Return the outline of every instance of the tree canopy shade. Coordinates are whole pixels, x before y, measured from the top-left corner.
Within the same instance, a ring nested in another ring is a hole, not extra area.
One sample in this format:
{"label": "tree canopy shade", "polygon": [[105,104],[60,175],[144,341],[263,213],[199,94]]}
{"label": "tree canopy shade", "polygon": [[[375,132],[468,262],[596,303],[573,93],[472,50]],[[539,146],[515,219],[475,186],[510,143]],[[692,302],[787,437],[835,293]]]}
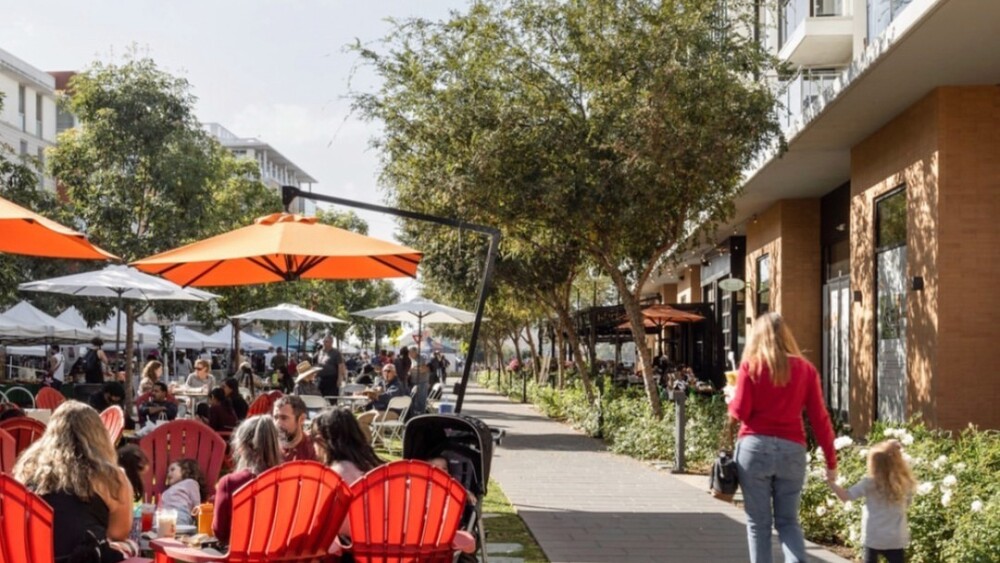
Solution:
{"label": "tree canopy shade", "polygon": [[[505,237],[532,262],[544,263],[531,253],[540,241],[556,241],[560,249],[575,249],[609,275],[620,292],[645,366],[651,366],[639,305],[640,289],[668,256],[688,243],[695,227],[710,227],[731,214],[743,171],[755,153],[779,134],[772,113],[774,98],[763,78],[774,63],[753,39],[754,0],[728,0],[725,13],[717,0],[489,0],[473,3],[465,13],[453,13],[448,21],[409,20],[396,22],[382,49],[356,46],[358,53],[383,80],[379,90],[355,95],[356,107],[366,116],[384,123],[383,135],[374,142],[383,154],[382,181],[398,204],[450,210],[454,215],[503,228]],[[659,396],[650,369],[645,369],[645,385],[654,413],[660,414]],[[430,263],[434,263],[432,245],[424,245]],[[572,280],[572,272],[561,270],[562,278]]]}

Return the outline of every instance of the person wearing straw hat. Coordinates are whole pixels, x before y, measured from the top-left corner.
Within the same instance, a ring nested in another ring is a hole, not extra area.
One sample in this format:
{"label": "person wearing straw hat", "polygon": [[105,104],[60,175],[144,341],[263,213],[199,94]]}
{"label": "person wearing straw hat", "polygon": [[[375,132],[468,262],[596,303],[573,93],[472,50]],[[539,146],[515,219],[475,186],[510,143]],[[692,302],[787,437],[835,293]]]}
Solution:
{"label": "person wearing straw hat", "polygon": [[309,361],[303,361],[296,365],[297,375],[293,392],[296,395],[312,395],[321,396],[321,391],[315,380],[316,374],[320,372],[322,368],[313,366]]}

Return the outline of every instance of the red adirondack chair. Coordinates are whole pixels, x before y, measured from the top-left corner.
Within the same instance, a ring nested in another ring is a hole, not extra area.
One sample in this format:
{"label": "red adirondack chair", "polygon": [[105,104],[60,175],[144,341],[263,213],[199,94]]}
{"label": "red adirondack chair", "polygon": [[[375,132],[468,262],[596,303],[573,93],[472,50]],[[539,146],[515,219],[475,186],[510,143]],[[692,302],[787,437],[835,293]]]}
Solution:
{"label": "red adirondack chair", "polygon": [[[0,473],[0,563],[52,563],[55,557],[53,535],[54,511],[42,498],[36,495],[11,477]],[[125,560],[124,563],[148,563],[152,560],[134,557]]]}
{"label": "red adirondack chair", "polygon": [[17,458],[16,451],[16,442],[13,436],[0,428],[0,473],[7,474],[11,474]]}
{"label": "red adirondack chair", "polygon": [[233,497],[233,511],[229,552],[221,555],[211,555],[201,550],[190,548],[178,541],[166,539],[151,541],[158,563],[165,563],[174,560],[198,563],[207,562],[259,562],[274,561],[289,562],[325,560],[351,504],[351,490],[332,469],[312,461],[297,461],[286,463],[266,471],[239,489]]}
{"label": "red adirondack chair", "polygon": [[35,407],[41,409],[49,409],[54,410],[66,400],[64,395],[50,387],[43,387],[38,393],[35,398]]}
{"label": "red adirondack chair", "polygon": [[139,445],[150,461],[151,470],[143,475],[145,494],[147,501],[155,494],[158,498],[165,488],[164,483],[169,465],[174,461],[185,458],[195,459],[206,477],[206,482],[214,485],[218,479],[225,453],[226,443],[217,433],[208,426],[198,421],[186,419],[172,421],[158,427],[141,439]]}
{"label": "red adirondack chair", "polygon": [[[475,539],[466,532],[457,530],[466,505],[467,490],[445,472],[421,461],[401,460],[375,468],[351,486],[354,496],[349,513],[352,545],[348,548],[358,563],[374,561],[382,563],[413,561],[424,563],[451,563],[460,543],[466,548],[475,549]],[[458,542],[454,541],[460,532],[463,536]]]}
{"label": "red adirondack chair", "polygon": [[247,415],[248,417],[262,414],[266,415],[270,415],[272,411],[274,400],[269,394],[262,394],[253,401],[249,407]]}
{"label": "red adirondack chair", "polygon": [[110,406],[100,413],[100,417],[108,431],[111,438],[112,443],[116,445],[120,438],[124,428],[124,414],[120,406]]}
{"label": "red adirondack chair", "polygon": [[0,422],[0,429],[4,430],[14,438],[15,442],[15,455],[19,455],[44,433],[45,429],[45,424],[35,419],[27,417],[15,417]]}
{"label": "red adirondack chair", "polygon": [[54,560],[53,525],[53,509],[39,497],[8,475],[0,474],[0,563],[50,563]]}

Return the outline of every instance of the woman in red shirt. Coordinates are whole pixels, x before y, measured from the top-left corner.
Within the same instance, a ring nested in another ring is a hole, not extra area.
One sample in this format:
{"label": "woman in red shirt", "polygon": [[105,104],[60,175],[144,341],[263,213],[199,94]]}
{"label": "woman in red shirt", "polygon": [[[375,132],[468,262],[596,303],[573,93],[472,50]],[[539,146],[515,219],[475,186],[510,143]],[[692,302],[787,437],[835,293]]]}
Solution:
{"label": "woman in red shirt", "polygon": [[801,412],[806,411],[814,434],[824,453],[828,479],[836,479],[837,458],[833,443],[834,434],[821,391],[819,376],[814,366],[804,358],[793,336],[780,315],[772,312],[763,315],[754,322],[742,359],[736,389],[728,408],[730,415],[742,422],[735,454],[747,518],[748,539],[751,562],[771,562],[771,524],[777,529],[786,561],[805,562],[806,558],[803,534],[798,519],[798,510],[806,472],[806,438]]}
{"label": "woman in red shirt", "polygon": [[224,545],[229,543],[231,529],[232,509],[232,497],[239,488],[267,470],[280,464],[282,459],[277,430],[270,416],[258,415],[247,419],[236,428],[231,439],[231,445],[236,466],[234,471],[218,481],[215,492],[215,503],[212,527],[214,535]]}

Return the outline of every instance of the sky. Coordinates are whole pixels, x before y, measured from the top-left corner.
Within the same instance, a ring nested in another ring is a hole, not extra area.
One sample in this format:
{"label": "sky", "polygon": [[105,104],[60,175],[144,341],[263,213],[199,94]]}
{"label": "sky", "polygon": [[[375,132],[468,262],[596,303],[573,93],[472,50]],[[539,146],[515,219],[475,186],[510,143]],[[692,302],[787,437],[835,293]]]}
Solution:
{"label": "sky", "polygon": [[[344,47],[357,41],[377,48],[377,42],[390,28],[389,18],[420,17],[443,20],[451,9],[465,9],[466,0],[243,0],[238,2],[227,0],[35,0],[28,2],[1,0],[0,47],[44,71],[86,69],[94,60],[119,60],[132,44],[155,60],[161,69],[186,78],[192,85],[199,120],[219,123],[240,137],[256,137],[268,143],[319,181],[313,191],[346,198],[382,204],[383,193],[377,185],[378,155],[368,144],[379,133],[378,124],[366,123],[350,112],[349,91],[375,89],[377,81]],[[392,239],[396,226],[391,217],[365,212],[358,212],[369,224],[371,236]],[[416,293],[415,281],[406,280],[396,286],[409,297]]]}

